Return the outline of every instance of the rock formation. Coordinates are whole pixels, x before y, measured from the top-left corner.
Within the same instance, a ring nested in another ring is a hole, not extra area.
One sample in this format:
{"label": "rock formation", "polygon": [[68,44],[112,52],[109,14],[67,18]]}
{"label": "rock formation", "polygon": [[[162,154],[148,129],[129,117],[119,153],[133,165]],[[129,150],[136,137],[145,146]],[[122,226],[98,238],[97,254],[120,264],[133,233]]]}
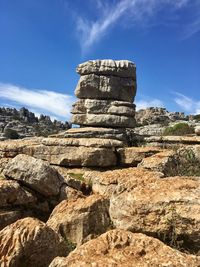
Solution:
{"label": "rock formation", "polygon": [[[83,62],[77,69],[82,76],[75,92],[79,98],[73,108],[73,120],[82,126],[78,129],[72,129],[46,138],[40,137],[0,142],[0,266],[5,267],[42,266],[40,267],[89,266],[143,267],[154,266],[195,267],[200,266],[200,203],[199,199],[200,183],[200,136],[160,136],[144,137],[145,143],[137,143],[138,146],[129,146],[129,138],[134,130],[134,123],[134,106],[133,101],[135,93],[135,65],[127,61],[102,61]],[[24,109],[19,113],[26,121],[27,113]],[[30,115],[28,120],[33,121],[34,117]]]}
{"label": "rock formation", "polygon": [[11,108],[0,108],[0,140],[10,139],[9,135],[7,133],[8,130],[13,130],[17,132],[20,138],[38,136],[46,136],[50,134],[56,133],[60,131],[65,131],[63,130],[69,129],[69,125],[66,121],[65,123],[56,120],[52,122],[49,116],[42,115],[38,118],[36,117],[34,113],[31,112],[27,109],[23,107],[19,111],[15,109]]}
{"label": "rock formation", "polygon": [[[95,127],[99,127],[98,132],[98,136],[105,139],[104,135],[105,127],[113,129],[118,128],[118,132],[122,135],[125,128],[133,128],[135,125],[135,106],[133,103],[136,92],[136,67],[134,63],[126,60],[117,61],[111,60],[97,60],[95,61],[89,61],[79,65],[77,71],[81,76],[75,91],[75,95],[80,99],[73,105],[72,114],[72,123],[84,126]],[[84,132],[76,130],[83,138]],[[93,132],[92,127],[91,130]],[[90,129],[88,129],[89,133]]]}

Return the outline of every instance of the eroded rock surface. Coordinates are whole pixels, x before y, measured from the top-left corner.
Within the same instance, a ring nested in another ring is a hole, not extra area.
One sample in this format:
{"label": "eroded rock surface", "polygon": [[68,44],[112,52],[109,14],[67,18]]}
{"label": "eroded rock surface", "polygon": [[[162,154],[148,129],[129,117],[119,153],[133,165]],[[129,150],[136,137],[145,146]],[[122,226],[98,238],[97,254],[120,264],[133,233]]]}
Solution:
{"label": "eroded rock surface", "polygon": [[97,195],[93,195],[86,198],[82,198],[72,201],[68,201],[64,200],[54,209],[47,223],[47,225],[63,236],[65,239],[69,239],[78,246],[83,243],[91,239],[100,234],[104,233],[110,226],[110,218],[108,213],[109,205],[109,200]]}
{"label": "eroded rock surface", "polygon": [[129,230],[135,232],[140,232],[149,234],[161,238],[164,242],[168,242],[172,245],[182,244],[179,246],[186,247],[192,251],[197,252],[200,248],[200,202],[199,198],[200,186],[200,182],[199,178],[185,177],[168,177],[170,178],[156,179],[154,181],[141,184],[137,183],[134,187],[130,188],[129,184],[123,184],[123,188],[119,184],[111,198],[110,207],[110,215],[114,225],[118,228]]}
{"label": "eroded rock surface", "polygon": [[5,267],[20,267],[24,266],[35,267],[47,267],[52,260],[57,256],[66,256],[68,252],[67,247],[61,238],[50,228],[40,221],[36,219],[29,217],[18,221],[8,226],[0,231],[0,266]]}
{"label": "eroded rock surface", "polygon": [[190,255],[182,253],[167,246],[157,239],[138,233],[133,233],[122,230],[113,230],[104,234],[99,237],[84,244],[71,253],[65,258],[58,257],[53,260],[49,267],[74,267],[79,266],[83,267],[94,266],[99,267],[114,266],[134,267],[132,266],[141,267],[147,267],[151,266],[156,267],[166,266],[181,267],[189,267],[187,266],[196,267],[200,265],[200,257]]}
{"label": "eroded rock surface", "polygon": [[19,155],[9,161],[9,162],[4,170],[4,174],[6,178],[11,178],[18,181],[43,195],[48,196],[55,196],[59,194],[60,187],[63,182],[62,178],[55,169],[49,166],[49,164],[39,159],[36,159],[30,156],[24,155]]}

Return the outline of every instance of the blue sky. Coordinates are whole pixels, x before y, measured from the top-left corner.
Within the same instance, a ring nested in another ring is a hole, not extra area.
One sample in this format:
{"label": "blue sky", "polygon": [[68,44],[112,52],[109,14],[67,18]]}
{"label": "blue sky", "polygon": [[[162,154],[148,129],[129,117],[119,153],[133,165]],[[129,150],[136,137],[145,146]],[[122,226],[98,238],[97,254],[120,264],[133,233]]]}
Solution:
{"label": "blue sky", "polygon": [[24,106],[38,114],[43,113],[62,120],[69,120],[71,105],[75,100],[74,90],[79,78],[75,71],[77,64],[92,59],[127,59],[135,62],[137,66],[137,78],[138,88],[136,100],[137,108],[144,108],[148,106],[162,106],[171,111],[184,111],[188,113],[200,113],[200,96],[199,92],[200,76],[200,0],[194,0],[72,0],[0,0],[0,106],[14,107],[18,108]]}

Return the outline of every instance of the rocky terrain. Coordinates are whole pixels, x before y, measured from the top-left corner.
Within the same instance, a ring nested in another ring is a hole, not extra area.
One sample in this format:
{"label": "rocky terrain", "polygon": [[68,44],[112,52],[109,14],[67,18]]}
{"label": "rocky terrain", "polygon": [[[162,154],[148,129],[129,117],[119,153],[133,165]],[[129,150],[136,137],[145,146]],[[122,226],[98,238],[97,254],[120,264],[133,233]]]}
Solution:
{"label": "rocky terrain", "polygon": [[[80,98],[73,107],[73,119],[75,123],[80,123],[83,127],[69,130],[46,138],[40,137],[0,142],[0,266],[5,267],[63,267],[67,266],[76,267],[83,266],[112,267],[117,266],[133,267],[162,267],[200,267],[200,137],[195,135],[191,136],[168,136],[164,138],[159,136],[143,137],[143,144],[134,131],[134,104],[130,105],[134,98],[136,89],[133,82],[127,83],[127,79],[136,81],[135,64],[129,61],[100,60],[102,61],[90,61],[79,65],[77,70],[81,75],[76,91]],[[114,80],[119,78],[125,86],[122,91],[128,91],[128,98],[119,99],[119,94],[113,95],[115,84]],[[132,128],[127,128],[127,121],[125,117],[129,117]],[[95,94],[86,94],[86,90],[94,90]],[[92,75],[98,78],[92,86]],[[135,145],[130,145],[130,138],[134,139]]]}
{"label": "rocky terrain", "polygon": [[162,135],[167,126],[173,126],[178,123],[186,123],[191,127],[196,128],[200,126],[200,116],[198,115],[186,115],[182,112],[170,112],[165,109],[166,108],[154,107],[149,107],[151,108],[142,109],[136,112],[135,114],[136,124],[135,133],[146,136],[158,136]]}
{"label": "rocky terrain", "polygon": [[31,112],[27,109],[22,107],[19,111],[13,108],[0,108],[0,140],[10,139],[9,138],[9,130],[11,129],[15,131],[16,131],[20,138],[38,136],[47,136],[50,134],[57,133],[64,130],[69,129],[69,125],[67,122],[63,123],[59,121],[55,120],[52,122],[49,116],[41,115],[39,118],[35,116],[35,114]]}

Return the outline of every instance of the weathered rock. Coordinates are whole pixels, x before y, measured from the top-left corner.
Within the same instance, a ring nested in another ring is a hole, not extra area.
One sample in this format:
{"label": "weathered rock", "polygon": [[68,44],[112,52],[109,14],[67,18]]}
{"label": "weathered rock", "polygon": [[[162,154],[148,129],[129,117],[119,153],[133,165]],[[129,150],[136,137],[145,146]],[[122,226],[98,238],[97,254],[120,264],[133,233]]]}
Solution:
{"label": "weathered rock", "polygon": [[146,233],[150,235],[158,237],[169,244],[178,248],[186,248],[192,252],[197,252],[200,248],[200,202],[199,198],[200,186],[200,182],[198,178],[186,177],[169,177],[171,178],[157,179],[153,182],[142,183],[137,185],[131,189],[129,185],[123,183],[123,188],[119,185],[112,196],[110,204],[110,215],[113,222],[116,227],[134,232]]}
{"label": "weathered rock", "polygon": [[119,101],[107,100],[87,99],[80,99],[73,105],[72,114],[83,114],[87,113],[92,114],[102,114],[121,115],[133,117],[135,114],[135,105],[129,102]]}
{"label": "weathered rock", "polygon": [[36,198],[29,192],[27,191],[19,185],[17,181],[0,180],[0,208],[5,207],[22,205],[26,206],[30,204],[30,203],[34,203],[36,202]]}
{"label": "weathered rock", "polygon": [[89,99],[98,99],[103,100],[105,99],[110,100],[108,99],[115,100],[124,101],[132,103],[134,99],[136,92],[136,82],[131,78],[125,78],[110,76],[100,76],[93,74],[89,75],[87,75],[81,76],[77,86],[75,90],[75,94],[78,98]]}
{"label": "weathered rock", "polygon": [[125,147],[127,148],[123,148],[117,149],[117,153],[119,154],[119,164],[123,166],[123,165],[136,167],[144,158],[149,157],[161,151],[161,149],[154,147]]}
{"label": "weathered rock", "polygon": [[122,141],[117,140],[109,139],[87,138],[44,138],[40,143],[46,146],[57,146],[68,147],[72,146],[77,147],[83,146],[81,147],[89,147],[108,148],[123,147],[124,145]]}
{"label": "weathered rock", "polygon": [[140,184],[142,185],[148,183],[153,183],[158,179],[164,175],[162,173],[149,171],[141,168],[123,168],[125,169],[120,169],[104,171],[88,171],[83,175],[84,179],[92,184],[92,188],[93,192],[102,195],[109,197],[112,195],[118,185],[123,191],[123,188],[127,189],[127,187],[130,189],[135,187]]}
{"label": "weathered rock", "polygon": [[97,126],[108,127],[131,128],[135,127],[135,121],[134,117],[123,116],[106,114],[73,114],[71,121],[71,122],[75,124],[88,126],[92,126],[96,127]]}
{"label": "weathered rock", "polygon": [[196,126],[195,129],[195,134],[198,136],[200,136],[200,126]]}
{"label": "weathered rock", "polygon": [[32,151],[32,155],[37,158],[40,158],[47,161],[52,164],[63,166],[69,166],[78,167],[82,166],[89,167],[103,167],[114,166],[117,164],[117,160],[116,155],[112,148],[107,148],[87,147],[81,146],[77,147],[73,146],[66,147],[62,146],[46,146],[43,145],[35,147]]}
{"label": "weathered rock", "polygon": [[23,154],[26,149],[30,147],[33,147],[39,145],[42,139],[40,138],[34,138],[27,140],[28,139],[20,140],[12,140],[1,142],[0,143],[0,158],[12,158],[19,154]]}
{"label": "weathered rock", "polygon": [[87,138],[106,139],[110,139],[119,140],[125,142],[127,141],[127,138],[126,129],[114,128],[108,128],[98,127],[100,128],[94,127],[83,127],[81,128],[73,128],[61,133],[56,135],[52,135],[52,137],[61,138],[75,138],[73,139],[82,138]]}
{"label": "weathered rock", "polygon": [[14,179],[19,181],[23,184],[40,193],[46,196],[54,196],[59,194],[60,187],[63,182],[62,178],[55,169],[49,166],[49,164],[41,160],[25,155],[19,155],[14,158],[10,160],[3,172],[6,177]]}
{"label": "weathered rock", "polygon": [[164,150],[166,151],[162,151],[151,156],[143,159],[138,165],[140,167],[154,171],[162,172],[162,173],[166,175],[169,173],[173,172],[173,169],[176,169],[177,164],[176,157],[176,151],[170,150]]}
{"label": "weathered rock", "polygon": [[29,214],[32,212],[26,212],[19,209],[11,210],[6,210],[2,209],[1,211],[0,209],[0,230],[1,230],[8,225],[9,225],[17,221],[18,220],[31,215]]}
{"label": "weathered rock", "polygon": [[197,267],[200,263],[200,257],[195,256],[182,253],[167,246],[157,239],[138,233],[133,233],[117,229],[108,232],[95,239],[84,244],[74,251],[70,253],[68,257],[64,258],[58,257],[53,260],[49,267],[74,267],[79,266],[83,267],[90,266],[101,267],[112,266],[121,267],[119,266],[128,267],[150,267],[148,266],[157,267],[165,266],[182,267]]}
{"label": "weathered rock", "polygon": [[67,247],[58,235],[54,231],[39,220],[28,217],[24,219],[18,221],[8,226],[0,231],[0,266],[5,267],[7,266],[12,267],[20,267],[24,266],[35,267],[47,267],[52,260],[57,256],[66,256],[68,252]]}
{"label": "weathered rock", "polygon": [[110,220],[108,212],[109,206],[109,201],[97,195],[92,195],[86,198],[77,199],[76,201],[64,201],[59,204],[53,211],[47,223],[47,225],[53,229],[64,237],[64,239],[69,239],[78,246],[83,243],[93,238],[97,235],[104,233],[110,226]]}
{"label": "weathered rock", "polygon": [[69,124],[66,122],[64,123],[60,121],[55,121],[57,120],[51,121],[50,116],[41,115],[39,119],[34,114],[24,107],[17,111],[15,108],[0,108],[0,140],[5,140],[10,138],[25,137],[41,136],[56,133],[62,130],[65,130],[69,128]]}
{"label": "weathered rock", "polygon": [[136,72],[136,67],[134,63],[130,61],[126,60],[122,60],[116,61],[108,59],[106,60],[91,60],[78,65],[77,70],[77,72],[81,75],[91,74],[96,73],[94,74],[108,75],[112,75],[122,77],[128,77],[135,78]]}

